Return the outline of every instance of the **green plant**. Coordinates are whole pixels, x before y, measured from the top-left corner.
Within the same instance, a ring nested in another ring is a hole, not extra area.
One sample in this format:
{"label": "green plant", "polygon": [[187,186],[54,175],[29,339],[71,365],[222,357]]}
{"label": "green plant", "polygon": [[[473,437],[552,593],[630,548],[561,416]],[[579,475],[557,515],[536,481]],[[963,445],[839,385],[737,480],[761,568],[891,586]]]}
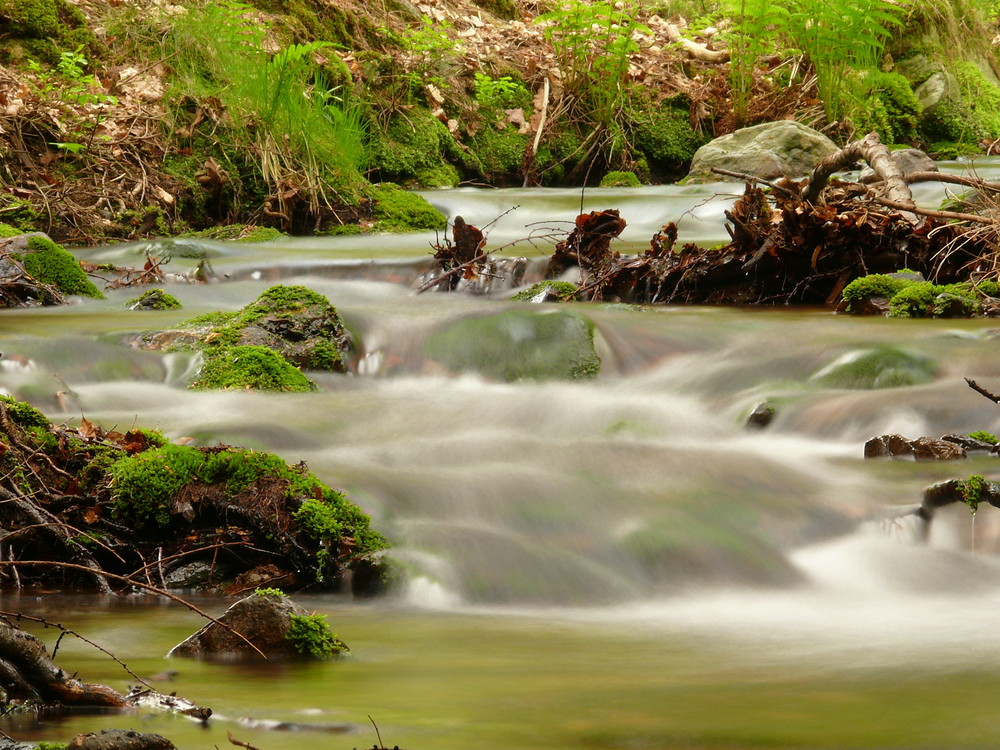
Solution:
{"label": "green plant", "polygon": [[572,97],[571,113],[603,128],[610,128],[616,118],[624,98],[624,83],[631,55],[640,49],[633,37],[638,33],[651,33],[649,29],[636,20],[636,8],[629,2],[601,2],[589,3],[584,0],[562,0],[556,8],[537,17],[535,23],[544,24],[543,35],[553,46],[566,92]]}
{"label": "green plant", "polygon": [[326,615],[294,615],[290,615],[290,625],[286,637],[300,654],[317,659],[327,659],[348,650],[345,644],[333,634],[326,621]]}
{"label": "green plant", "polygon": [[769,0],[732,0],[729,10],[733,23],[732,29],[725,35],[730,54],[730,66],[729,79],[733,94],[734,115],[739,126],[747,125],[749,98],[754,82],[754,73],[758,59],[773,46],[777,35],[788,24],[789,10],[785,5]]}
{"label": "green plant", "polygon": [[531,101],[531,94],[524,85],[508,76],[504,76],[495,79],[478,71],[475,74],[475,100],[482,107],[488,110],[496,111],[528,106]]}

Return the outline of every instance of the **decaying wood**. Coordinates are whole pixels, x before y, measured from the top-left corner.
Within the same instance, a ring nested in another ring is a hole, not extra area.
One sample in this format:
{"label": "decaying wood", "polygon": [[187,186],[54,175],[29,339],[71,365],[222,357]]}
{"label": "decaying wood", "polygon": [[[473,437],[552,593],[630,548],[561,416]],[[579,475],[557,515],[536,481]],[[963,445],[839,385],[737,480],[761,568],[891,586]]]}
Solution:
{"label": "decaying wood", "polygon": [[1000,404],[1000,396],[996,395],[979,385],[974,381],[968,378],[965,378],[966,383],[974,390],[993,402]]}
{"label": "decaying wood", "polygon": [[665,27],[668,38],[671,42],[678,45],[690,56],[698,60],[705,62],[719,63],[728,61],[730,56],[728,50],[713,50],[704,45],[687,38],[682,35],[679,27],[675,24],[668,23]]}
{"label": "decaying wood", "polygon": [[[880,140],[877,134],[872,132],[860,140],[850,143],[840,151],[824,158],[811,174],[802,189],[802,201],[815,204],[834,173],[848,168],[860,159],[865,160],[886,184],[886,199],[912,207],[912,194],[897,161],[893,159],[889,150]],[[914,224],[918,223],[916,217],[911,215],[906,218]]]}

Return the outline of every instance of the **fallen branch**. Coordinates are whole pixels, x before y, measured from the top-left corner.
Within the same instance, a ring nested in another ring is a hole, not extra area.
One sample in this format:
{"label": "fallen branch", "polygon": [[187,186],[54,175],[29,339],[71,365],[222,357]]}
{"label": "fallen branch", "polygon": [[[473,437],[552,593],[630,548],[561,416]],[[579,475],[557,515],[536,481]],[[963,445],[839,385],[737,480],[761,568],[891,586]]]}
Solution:
{"label": "fallen branch", "polygon": [[995,403],[1000,403],[1000,396],[994,394],[980,386],[974,381],[968,378],[965,378],[966,383],[974,390]]}
{"label": "fallen branch", "polygon": [[683,36],[676,24],[667,23],[665,27],[668,39],[682,48],[687,54],[696,59],[706,62],[720,63],[728,61],[730,57],[728,50],[711,50],[706,45],[697,43]]}
{"label": "fallen branch", "polygon": [[921,208],[910,204],[906,204],[875,196],[871,196],[872,200],[887,207],[902,211],[906,211],[921,215],[944,220],[967,221],[984,224],[992,225],[996,223],[995,220],[974,214]]}

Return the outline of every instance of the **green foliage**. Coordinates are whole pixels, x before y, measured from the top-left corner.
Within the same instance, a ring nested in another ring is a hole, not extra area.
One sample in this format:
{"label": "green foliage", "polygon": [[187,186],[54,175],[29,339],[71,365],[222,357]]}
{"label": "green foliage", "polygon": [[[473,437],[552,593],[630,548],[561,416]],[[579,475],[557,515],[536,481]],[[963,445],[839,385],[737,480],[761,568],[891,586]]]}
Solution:
{"label": "green foliage", "polygon": [[298,532],[310,539],[325,546],[328,543],[338,543],[345,537],[350,537],[353,541],[353,550],[356,555],[370,554],[385,548],[388,544],[382,535],[370,528],[370,518],[346,498],[343,494],[316,483],[320,490],[314,488],[312,496],[303,501],[299,509],[293,514]]}
{"label": "green foliage", "polygon": [[475,101],[484,109],[496,112],[520,107],[526,110],[530,107],[532,100],[532,95],[523,84],[506,75],[496,79],[477,71],[475,75]]}
{"label": "green foliage", "polygon": [[175,121],[179,124],[188,119],[189,101],[218,102],[226,113],[227,140],[237,148],[232,155],[237,172],[241,163],[279,196],[293,184],[306,196],[312,213],[318,213],[320,206],[334,197],[346,202],[355,202],[360,170],[364,163],[363,130],[359,112],[348,100],[343,88],[330,84],[314,59],[327,48],[328,43],[292,44],[271,55],[268,51],[268,29],[242,3],[210,2],[180,16],[164,39],[163,56],[170,59],[173,78],[170,89]]}
{"label": "green foliage", "polygon": [[328,659],[347,650],[347,646],[333,634],[326,621],[326,615],[294,615],[290,615],[290,626],[286,636],[300,654],[317,659]]}
{"label": "green foliage", "polygon": [[617,188],[621,188],[642,187],[638,177],[634,172],[616,171],[606,173],[600,183],[600,187]]}
{"label": "green foliage", "polygon": [[987,486],[987,482],[983,475],[971,475],[965,480],[959,483],[959,490],[965,504],[969,507],[970,511],[974,516],[977,511],[978,506],[982,499],[983,492]]}
{"label": "green foliage", "polygon": [[151,289],[144,292],[138,297],[128,300],[125,304],[126,308],[132,310],[136,309],[155,310],[178,309],[182,307],[181,303],[173,296],[160,289]]}
{"label": "green foliage", "polygon": [[512,296],[510,300],[515,301],[529,302],[534,298],[547,289],[551,289],[558,297],[562,301],[567,301],[575,298],[578,290],[577,285],[568,282],[548,280],[536,283]]}
{"label": "green foliage", "polygon": [[774,47],[777,35],[789,25],[789,9],[782,4],[768,0],[729,0],[728,9],[734,26],[724,35],[730,51],[730,67],[729,78],[733,93],[734,113],[739,127],[748,124],[749,96],[754,84],[754,73],[758,59]]}
{"label": "green foliage", "polygon": [[997,445],[1000,441],[994,434],[984,430],[978,430],[968,434],[968,437],[977,440],[993,445]]}
{"label": "green foliage", "polygon": [[638,22],[636,10],[630,2],[609,3],[580,0],[562,0],[554,9],[537,17],[534,23],[543,24],[544,37],[553,45],[565,90],[573,99],[572,113],[600,127],[609,127],[615,120],[624,100],[623,84],[629,65],[629,57],[640,49],[632,36],[637,33],[651,33],[649,29]]}
{"label": "green foliage", "polygon": [[183,487],[196,479],[198,471],[204,461],[204,455],[195,448],[175,445],[167,445],[120,459],[108,468],[112,498],[112,512],[114,517],[131,522],[138,528],[155,525],[162,527],[169,525],[172,499]]}
{"label": "green foliage", "polygon": [[89,279],[78,262],[73,256],[47,237],[33,237],[28,240],[27,251],[23,261],[25,269],[38,281],[56,286],[63,293],[69,295],[80,295],[103,299],[103,295]]}
{"label": "green foliage", "polygon": [[403,189],[390,183],[383,183],[372,187],[371,193],[373,208],[374,230],[382,232],[400,232],[433,229],[443,229],[447,226],[445,217],[421,196]]}
{"label": "green foliage", "polygon": [[316,390],[316,386],[297,368],[276,351],[263,346],[240,345],[228,347],[215,347],[205,352],[204,360],[195,380],[189,387],[195,390],[226,390],[230,389],[296,392],[307,392]]}

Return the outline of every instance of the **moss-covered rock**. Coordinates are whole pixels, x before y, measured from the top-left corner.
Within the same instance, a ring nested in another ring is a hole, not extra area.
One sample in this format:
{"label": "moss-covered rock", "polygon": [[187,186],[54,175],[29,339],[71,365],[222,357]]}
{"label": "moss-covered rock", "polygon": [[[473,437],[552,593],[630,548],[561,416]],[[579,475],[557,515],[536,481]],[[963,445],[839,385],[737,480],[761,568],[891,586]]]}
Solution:
{"label": "moss-covered rock", "polygon": [[23,261],[25,269],[37,280],[55,286],[63,293],[69,295],[79,295],[102,299],[103,295],[89,279],[76,259],[68,252],[47,237],[41,236],[32,236],[27,243],[27,248]]}
{"label": "moss-covered rock", "polygon": [[55,64],[62,50],[73,50],[91,45],[94,41],[94,37],[82,12],[74,5],[64,0],[0,0],[0,62],[27,58]]}
{"label": "moss-covered rock", "polygon": [[940,102],[924,117],[923,126],[927,140],[933,143],[976,144],[983,140],[993,140],[1000,137],[1000,88],[983,73],[973,62],[958,60],[948,65],[945,81],[946,91]]}
{"label": "moss-covered rock", "polygon": [[928,358],[888,346],[881,346],[847,352],[814,374],[811,379],[815,382],[826,387],[850,389],[881,389],[922,384],[933,380],[938,371],[937,363]]}
{"label": "moss-covered rock", "polygon": [[264,346],[239,345],[226,347],[215,346],[205,351],[203,361],[195,379],[189,387],[196,390],[232,389],[295,392],[316,391],[316,386],[294,365],[289,362],[279,353]]}
{"label": "moss-covered rock", "polygon": [[403,189],[391,183],[384,183],[372,187],[371,193],[373,228],[380,232],[401,232],[434,229],[446,229],[446,218],[426,200],[421,196]]}
{"label": "moss-covered rock", "polygon": [[845,311],[853,313],[884,313],[891,317],[919,318],[926,317],[973,317],[981,312],[985,302],[997,291],[995,282],[965,283],[938,285],[925,281],[917,274],[902,272],[894,274],[872,274],[856,279],[846,286],[841,295]]}
{"label": "moss-covered rock", "polygon": [[450,170],[442,170],[443,165],[454,163],[462,164],[464,160],[458,154],[459,149],[447,127],[423,107],[416,107],[405,112],[392,115],[384,129],[373,124],[369,131],[367,153],[373,179],[420,187],[452,187],[458,183],[458,171],[452,164]]}
{"label": "moss-covered rock", "polygon": [[684,96],[657,103],[650,99],[647,89],[636,88],[630,95],[633,106],[627,128],[632,140],[645,159],[652,172],[660,177],[671,177],[684,173],[697,151],[707,140],[704,135],[694,130],[690,123],[690,100]]}
{"label": "moss-covered rock", "polygon": [[251,243],[263,243],[273,241],[288,236],[274,227],[259,226],[252,224],[229,224],[181,234],[180,236],[206,240]]}
{"label": "moss-covered rock", "polygon": [[428,338],[423,347],[427,355],[454,371],[473,371],[488,377],[509,381],[524,379],[578,379],[595,377],[600,372],[600,360],[594,348],[593,324],[582,316],[562,309],[542,311],[519,309],[479,318],[467,319],[438,331]]}
{"label": "moss-covered rock", "polygon": [[544,280],[534,284],[512,296],[510,300],[524,302],[567,301],[575,299],[578,289],[576,285],[569,282],[550,280]]}
{"label": "moss-covered rock", "polygon": [[132,310],[157,310],[178,309],[182,307],[181,303],[173,296],[161,289],[151,289],[125,303],[126,308]]}
{"label": "moss-covered rock", "polygon": [[600,187],[609,188],[622,188],[641,187],[641,183],[638,177],[634,172],[618,171],[607,172],[601,180]]}
{"label": "moss-covered rock", "polygon": [[861,105],[851,115],[857,133],[876,131],[884,144],[911,144],[920,140],[920,122],[922,108],[908,80],[903,75],[893,72],[871,71],[865,73],[862,85],[866,92]]}

